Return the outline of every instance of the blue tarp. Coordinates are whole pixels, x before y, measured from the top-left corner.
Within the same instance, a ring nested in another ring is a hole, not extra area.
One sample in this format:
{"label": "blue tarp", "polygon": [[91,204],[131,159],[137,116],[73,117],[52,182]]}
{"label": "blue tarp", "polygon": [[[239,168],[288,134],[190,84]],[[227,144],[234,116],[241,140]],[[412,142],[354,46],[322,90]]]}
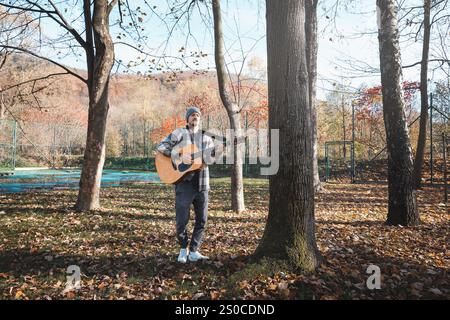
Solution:
{"label": "blue tarp", "polygon": [[[17,170],[10,176],[0,177],[0,193],[10,193],[25,192],[38,189],[77,189],[78,187],[81,171],[79,170],[57,170],[47,169],[45,170]],[[109,186],[117,186],[124,182],[159,182],[158,173],[141,171],[126,171],[104,170],[102,177],[102,187]]]}

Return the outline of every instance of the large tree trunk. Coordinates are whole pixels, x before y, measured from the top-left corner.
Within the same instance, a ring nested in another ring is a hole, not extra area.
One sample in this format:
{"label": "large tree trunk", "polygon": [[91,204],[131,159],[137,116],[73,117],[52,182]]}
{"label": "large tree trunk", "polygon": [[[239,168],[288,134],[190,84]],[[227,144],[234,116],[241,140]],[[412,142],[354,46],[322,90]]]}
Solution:
{"label": "large tree trunk", "polygon": [[[88,51],[88,67],[89,79],[88,83],[89,91],[89,112],[87,138],[82,171],[80,181],[80,187],[76,207],[76,211],[94,210],[100,208],[100,188],[102,173],[105,157],[105,142],[106,122],[109,108],[108,91],[110,74],[114,61],[114,49],[112,40],[109,31],[109,14],[108,1],[104,0],[94,1],[94,10],[91,30],[87,29],[87,39],[91,38],[89,34],[92,30],[95,44],[95,54],[94,58]],[[90,3],[85,0],[85,5]]]}
{"label": "large tree trunk", "polygon": [[281,3],[277,0],[266,0],[268,68],[269,113],[269,126],[270,130],[279,129],[279,170],[277,174],[270,176],[270,193],[269,214],[263,237],[254,254],[256,258],[268,257],[288,261],[292,266],[310,271],[314,270],[319,262],[319,255],[315,239],[313,168],[313,130],[311,118],[312,114],[309,92],[309,81],[306,55],[305,22],[305,0],[286,0]]}
{"label": "large tree trunk", "polygon": [[399,225],[410,226],[419,224],[419,216],[416,201],[416,194],[412,186],[412,154],[404,107],[404,101],[401,86],[402,74],[395,2],[394,0],[377,0],[377,8],[379,16],[379,43],[381,76],[383,103],[383,110],[386,134],[388,157],[388,187],[389,199],[387,219],[386,223],[390,225]]}
{"label": "large tree trunk", "polygon": [[316,100],[317,63],[318,46],[317,35],[317,6],[318,0],[305,0],[305,22],[306,44],[306,51],[309,81],[309,102],[311,106],[312,112],[313,140],[313,171],[314,187],[315,191],[319,191],[321,188],[321,184],[319,176],[318,155],[317,121]]}
{"label": "large tree trunk", "polygon": [[[225,78],[226,74],[223,50],[223,38],[221,17],[220,0],[213,0],[214,33],[215,51],[215,61],[218,81],[219,91],[222,103],[227,111],[231,129],[234,130],[235,137],[239,138],[242,136],[240,120],[240,108],[231,100],[226,88],[226,82]],[[236,145],[231,144],[231,147],[234,147],[234,160],[231,180],[232,208],[235,212],[240,212],[245,211],[243,180],[243,172],[242,168],[243,150],[242,146],[240,143]]]}
{"label": "large tree trunk", "polygon": [[424,155],[426,140],[426,134],[428,118],[428,87],[427,83],[428,79],[428,63],[430,40],[430,36],[431,26],[430,22],[431,0],[424,0],[424,19],[423,26],[424,30],[422,51],[421,72],[420,91],[421,99],[421,103],[420,126],[413,172],[413,188],[418,189],[421,185],[422,171],[424,159]]}

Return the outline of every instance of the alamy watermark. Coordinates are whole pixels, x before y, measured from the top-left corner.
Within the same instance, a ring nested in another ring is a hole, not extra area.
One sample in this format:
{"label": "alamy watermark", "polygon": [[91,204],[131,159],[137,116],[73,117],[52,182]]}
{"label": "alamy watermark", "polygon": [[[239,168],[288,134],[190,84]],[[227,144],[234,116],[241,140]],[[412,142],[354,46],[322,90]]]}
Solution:
{"label": "alamy watermark", "polygon": [[79,266],[75,265],[71,265],[67,267],[66,274],[67,272],[66,281],[66,286],[64,290],[64,292],[81,289],[81,271]]}
{"label": "alamy watermark", "polygon": [[381,271],[379,266],[375,265],[369,265],[366,271],[367,274],[371,274],[368,278],[366,282],[366,285],[369,290],[380,289],[381,289]]}
{"label": "alamy watermark", "polygon": [[[279,166],[279,153],[280,149],[279,142],[279,129],[255,129],[239,130],[227,129],[224,138],[221,131],[217,129],[209,129],[204,136],[212,136],[215,146],[205,144],[205,138],[201,141],[201,134],[194,135],[194,143],[202,154],[203,162],[209,165],[214,163],[221,164],[233,164],[236,162],[235,155],[236,148],[241,148],[242,162],[244,165],[247,160],[249,164],[261,164],[260,175],[274,175],[278,172]],[[183,130],[180,142],[174,149],[171,154],[173,163],[178,163],[182,160],[178,150],[189,144],[191,140],[188,131]],[[225,144],[226,141],[226,148],[224,152],[218,156],[215,154],[218,144]]]}

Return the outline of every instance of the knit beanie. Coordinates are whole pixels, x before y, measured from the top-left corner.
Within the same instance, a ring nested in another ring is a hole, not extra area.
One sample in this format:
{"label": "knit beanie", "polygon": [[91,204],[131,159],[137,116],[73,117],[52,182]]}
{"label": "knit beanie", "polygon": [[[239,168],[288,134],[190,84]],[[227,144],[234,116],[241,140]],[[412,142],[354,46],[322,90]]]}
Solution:
{"label": "knit beanie", "polygon": [[186,121],[188,121],[189,116],[193,114],[194,113],[199,113],[197,114],[201,115],[201,113],[200,109],[194,106],[189,107],[186,111]]}

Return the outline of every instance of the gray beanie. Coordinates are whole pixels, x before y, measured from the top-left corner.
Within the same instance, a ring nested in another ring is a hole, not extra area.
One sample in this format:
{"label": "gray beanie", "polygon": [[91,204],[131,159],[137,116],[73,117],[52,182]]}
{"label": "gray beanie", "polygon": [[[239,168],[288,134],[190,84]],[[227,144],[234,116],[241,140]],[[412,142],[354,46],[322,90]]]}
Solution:
{"label": "gray beanie", "polygon": [[201,115],[201,113],[200,109],[194,106],[189,107],[186,111],[186,121],[188,121],[189,116],[193,114],[194,113],[199,113],[197,114]]}

